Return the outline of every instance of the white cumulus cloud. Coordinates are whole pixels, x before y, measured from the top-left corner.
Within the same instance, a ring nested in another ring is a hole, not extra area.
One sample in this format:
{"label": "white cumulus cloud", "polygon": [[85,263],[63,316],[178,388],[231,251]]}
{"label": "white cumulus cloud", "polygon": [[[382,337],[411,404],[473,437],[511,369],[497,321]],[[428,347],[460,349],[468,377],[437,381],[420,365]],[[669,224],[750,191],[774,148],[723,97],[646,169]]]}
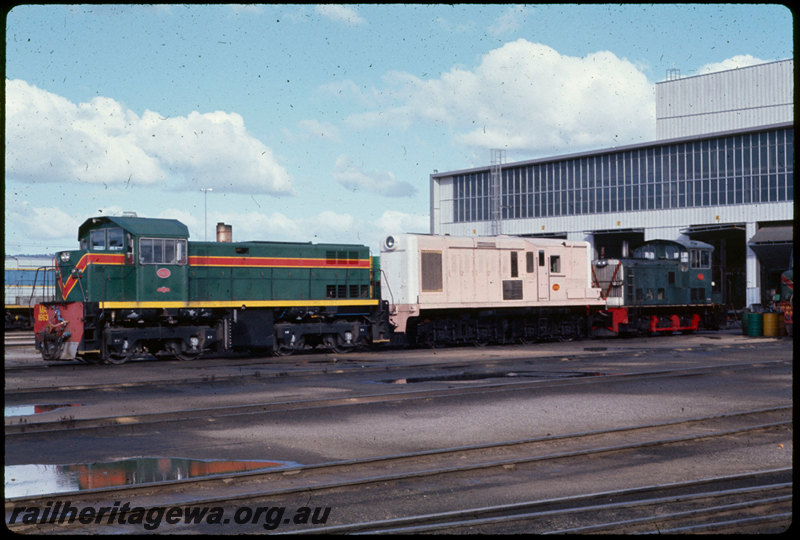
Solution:
{"label": "white cumulus cloud", "polygon": [[410,197],[416,193],[416,188],[408,182],[399,180],[389,171],[366,171],[354,163],[352,159],[345,155],[341,155],[337,159],[334,167],[333,178],[346,188],[353,190],[362,190],[388,197]]}
{"label": "white cumulus cloud", "polygon": [[517,4],[508,6],[501,15],[497,17],[493,23],[488,28],[489,33],[495,36],[501,36],[509,34],[517,30],[524,21],[527,14],[531,8],[524,5]]}
{"label": "white cumulus cloud", "polygon": [[376,228],[383,233],[383,235],[389,234],[406,233],[430,233],[430,219],[428,214],[410,214],[392,210],[385,210],[375,223]]}
{"label": "white cumulus cloud", "polygon": [[339,4],[317,4],[315,8],[316,13],[334,21],[344,23],[353,26],[360,25],[366,23],[366,20],[361,17],[355,9],[351,6]]}
{"label": "white cumulus cloud", "polygon": [[64,182],[147,185],[163,184],[170,190],[195,189],[199,186],[224,188],[229,192],[254,193],[278,195],[293,193],[292,181],[286,169],[280,165],[270,149],[248,132],[240,115],[221,111],[206,113],[193,112],[186,116],[167,118],[148,110],[140,116],[109,97],[97,97],[86,103],[75,104],[64,98],[31,85],[21,80],[6,80],[6,178],[24,182]]}
{"label": "white cumulus cloud", "polygon": [[768,61],[759,59],[750,55],[738,55],[719,62],[707,64],[699,68],[697,72],[699,74],[705,74],[739,68],[766,63]]}
{"label": "white cumulus cloud", "polygon": [[408,73],[391,73],[385,79],[387,87],[379,93],[385,98],[382,108],[350,116],[347,121],[350,125],[361,128],[389,125],[407,129],[422,121],[447,124],[452,130],[455,143],[478,148],[508,148],[529,152],[572,151],[591,147],[650,140],[655,136],[655,88],[634,64],[607,51],[599,51],[583,57],[572,57],[560,54],[548,46],[519,39],[486,53],[475,68],[455,67],[433,79],[423,79]]}

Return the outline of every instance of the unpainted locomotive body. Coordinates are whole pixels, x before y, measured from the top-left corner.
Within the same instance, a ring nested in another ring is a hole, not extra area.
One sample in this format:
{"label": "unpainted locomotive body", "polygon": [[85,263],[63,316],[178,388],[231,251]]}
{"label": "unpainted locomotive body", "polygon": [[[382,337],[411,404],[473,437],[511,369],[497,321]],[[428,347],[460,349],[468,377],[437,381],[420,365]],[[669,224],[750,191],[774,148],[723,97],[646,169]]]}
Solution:
{"label": "unpainted locomotive body", "polygon": [[592,287],[590,274],[591,248],[587,242],[513,237],[457,237],[415,234],[389,236],[384,240],[381,254],[382,296],[390,304],[390,317],[396,333],[404,334],[411,343],[431,344],[505,342],[544,339],[581,337],[586,335],[587,309],[605,306],[598,289]]}

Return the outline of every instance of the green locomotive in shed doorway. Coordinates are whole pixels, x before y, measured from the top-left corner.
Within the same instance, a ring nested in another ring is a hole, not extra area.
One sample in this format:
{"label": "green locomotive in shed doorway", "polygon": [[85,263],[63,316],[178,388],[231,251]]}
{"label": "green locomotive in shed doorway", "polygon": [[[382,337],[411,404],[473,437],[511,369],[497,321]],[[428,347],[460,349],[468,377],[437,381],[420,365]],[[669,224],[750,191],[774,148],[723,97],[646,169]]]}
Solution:
{"label": "green locomotive in shed doorway", "polygon": [[687,239],[675,240],[656,239],[648,241],[635,248],[631,255],[617,259],[599,259],[592,262],[592,274],[593,284],[601,289],[601,297],[606,300],[607,309],[596,314],[595,330],[604,329],[615,335],[626,334],[652,334],[679,332],[695,332],[701,328],[718,329],[725,316],[720,293],[714,291],[712,275],[712,258],[714,247],[708,243]]}

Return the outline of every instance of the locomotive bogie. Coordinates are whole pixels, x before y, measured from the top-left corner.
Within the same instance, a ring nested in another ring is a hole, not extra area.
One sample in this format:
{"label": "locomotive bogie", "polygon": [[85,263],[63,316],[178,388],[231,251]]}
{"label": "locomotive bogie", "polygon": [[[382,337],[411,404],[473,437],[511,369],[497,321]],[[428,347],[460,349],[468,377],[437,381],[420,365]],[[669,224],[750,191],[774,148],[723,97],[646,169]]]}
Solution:
{"label": "locomotive bogie", "polygon": [[475,345],[525,343],[559,340],[559,341],[581,339],[588,337],[589,331],[586,308],[574,307],[548,308],[529,307],[491,310],[426,310],[422,316],[409,318],[405,337],[410,344],[434,347],[439,346],[471,344]]}

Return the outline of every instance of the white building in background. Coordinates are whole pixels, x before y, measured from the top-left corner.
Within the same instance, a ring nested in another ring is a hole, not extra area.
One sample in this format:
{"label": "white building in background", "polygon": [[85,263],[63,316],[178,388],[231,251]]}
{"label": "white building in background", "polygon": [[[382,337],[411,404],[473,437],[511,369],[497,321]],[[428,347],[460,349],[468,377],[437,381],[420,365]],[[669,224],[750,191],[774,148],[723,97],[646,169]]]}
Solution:
{"label": "white building in background", "polygon": [[793,121],[793,59],[785,60],[703,75],[671,79],[656,84],[656,136],[659,140],[753,128]]}
{"label": "white building in background", "polygon": [[430,226],[433,234],[488,235],[497,232],[508,235],[541,236],[590,241],[597,255],[620,256],[637,243],[657,238],[670,239],[686,236],[715,245],[713,276],[716,288],[733,308],[762,302],[766,289],[776,287],[779,274],[788,267],[792,244],[793,195],[793,59],[687,78],[675,78],[656,84],[657,141],[646,143],[479,168],[431,174]]}

